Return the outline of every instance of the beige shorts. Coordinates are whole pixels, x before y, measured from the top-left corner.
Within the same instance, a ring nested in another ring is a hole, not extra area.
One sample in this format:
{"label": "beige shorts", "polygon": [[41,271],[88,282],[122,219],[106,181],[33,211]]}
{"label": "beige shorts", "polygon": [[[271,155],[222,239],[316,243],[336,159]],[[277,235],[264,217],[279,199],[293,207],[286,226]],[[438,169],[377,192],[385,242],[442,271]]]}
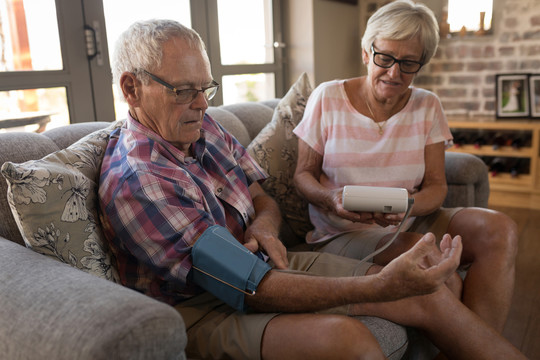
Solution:
{"label": "beige shorts", "polygon": [[[188,340],[186,354],[188,358],[211,358],[260,359],[260,351],[262,338],[264,330],[269,321],[280,313],[243,313],[235,310],[210,294],[204,293],[187,300],[175,306],[176,310],[181,314],[186,325]],[[289,270],[284,271],[321,276],[363,276],[372,264],[366,263],[359,264],[357,260],[344,258],[329,254],[310,252],[290,252],[288,256],[289,260]],[[324,313],[347,314],[347,307],[339,307],[324,312]]]}
{"label": "beige shorts", "polygon": [[[315,245],[314,250],[321,252],[330,253],[346,257],[357,259],[362,259],[368,256],[374,252],[381,239],[385,236],[392,233],[383,228],[379,228],[341,234],[320,244]],[[439,242],[447,231],[450,222],[452,217],[463,208],[442,208],[429,215],[417,217],[407,231],[423,234],[430,232],[436,236],[437,242]]]}

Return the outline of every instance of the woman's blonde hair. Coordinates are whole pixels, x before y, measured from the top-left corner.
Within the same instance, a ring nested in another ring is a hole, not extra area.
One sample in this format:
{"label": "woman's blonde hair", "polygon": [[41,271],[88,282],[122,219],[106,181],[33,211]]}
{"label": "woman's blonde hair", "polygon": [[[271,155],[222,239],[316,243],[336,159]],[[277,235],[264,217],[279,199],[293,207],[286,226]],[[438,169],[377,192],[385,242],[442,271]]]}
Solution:
{"label": "woman's blonde hair", "polygon": [[392,40],[409,40],[418,37],[424,48],[423,56],[421,60],[424,64],[429,62],[432,57],[435,53],[439,42],[439,27],[436,19],[432,11],[425,5],[408,0],[397,0],[382,7],[375,12],[368,21],[366,29],[362,39],[362,47],[367,53],[371,53],[371,46],[375,40],[379,39]]}

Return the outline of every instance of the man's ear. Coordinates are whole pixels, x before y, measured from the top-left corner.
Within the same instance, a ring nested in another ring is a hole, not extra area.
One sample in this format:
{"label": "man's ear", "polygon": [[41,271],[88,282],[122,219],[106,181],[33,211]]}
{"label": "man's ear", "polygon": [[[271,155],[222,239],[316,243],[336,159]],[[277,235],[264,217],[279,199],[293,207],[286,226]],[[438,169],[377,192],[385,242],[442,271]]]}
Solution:
{"label": "man's ear", "polygon": [[120,87],[126,101],[131,107],[136,107],[140,99],[140,91],[141,83],[139,79],[133,73],[129,72],[123,72],[120,78]]}

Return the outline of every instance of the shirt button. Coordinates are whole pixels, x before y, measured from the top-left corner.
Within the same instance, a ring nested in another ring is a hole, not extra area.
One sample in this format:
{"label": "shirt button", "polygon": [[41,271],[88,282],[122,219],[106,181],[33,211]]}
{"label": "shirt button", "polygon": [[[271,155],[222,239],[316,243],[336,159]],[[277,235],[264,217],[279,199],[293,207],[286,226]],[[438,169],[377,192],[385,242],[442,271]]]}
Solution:
{"label": "shirt button", "polygon": [[223,190],[223,188],[219,187],[221,188],[217,188],[217,193],[221,193]]}

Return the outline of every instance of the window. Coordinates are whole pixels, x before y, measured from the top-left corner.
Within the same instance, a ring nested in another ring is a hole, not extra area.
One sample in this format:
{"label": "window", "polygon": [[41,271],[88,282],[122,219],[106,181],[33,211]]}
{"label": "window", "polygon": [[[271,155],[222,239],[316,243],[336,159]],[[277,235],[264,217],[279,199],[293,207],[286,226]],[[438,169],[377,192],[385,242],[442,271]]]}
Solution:
{"label": "window", "polygon": [[450,33],[461,32],[463,28],[468,32],[485,32],[490,30],[491,26],[493,10],[493,0],[448,0],[448,23],[450,26]]}
{"label": "window", "polygon": [[[99,23],[102,18],[102,9],[94,4],[94,8],[101,17],[95,15],[96,11],[84,8],[83,2],[70,0],[0,0],[0,131],[39,131],[71,123],[100,120],[107,121],[114,119],[112,112],[112,93],[110,88],[100,86],[111,82],[109,63],[102,57],[89,58],[85,38],[85,24]],[[95,45],[99,50],[99,33],[95,32]]]}
{"label": "window", "polygon": [[245,101],[256,101],[270,99],[284,94],[285,86],[283,66],[284,66],[284,51],[283,36],[281,30],[281,0],[213,0],[197,1],[191,0],[192,16],[202,11],[201,6],[205,3],[204,11],[209,15],[203,19],[197,16],[198,21],[193,21],[193,28],[199,32],[207,45],[214,78],[223,86],[216,96],[212,104],[227,104]]}
{"label": "window", "polygon": [[[219,65],[216,70],[221,76],[223,103],[228,104],[249,101],[255,101],[276,98],[276,70],[274,66],[276,52],[279,48],[279,42],[274,41],[274,28],[272,0],[217,0],[217,7],[220,56]],[[250,15],[238,17],[239,13]],[[214,62],[218,62],[218,59],[214,58]]]}
{"label": "window", "polygon": [[[41,132],[47,128],[69,124],[71,118],[78,111],[74,110],[70,113],[68,103],[68,93],[88,94],[87,90],[73,85],[73,79],[88,77],[88,71],[74,66],[70,75],[65,69],[73,64],[65,59],[66,52],[62,52],[60,32],[57,17],[57,6],[54,0],[0,0],[0,132],[20,130]],[[64,44],[69,40],[63,39]]]}
{"label": "window", "polygon": [[133,21],[158,17],[175,19],[199,32],[207,46],[214,77],[222,86],[211,105],[268,99],[284,95],[283,56],[280,10],[281,0],[138,0],[0,0],[0,131],[38,131],[75,122],[108,121],[125,117],[127,106],[113,87],[109,57],[117,37]]}
{"label": "window", "polygon": [[[283,75],[281,64],[282,58],[282,48],[278,44],[274,45],[276,36],[280,40],[281,33],[277,31],[280,27],[279,18],[274,15],[277,11],[279,1],[273,0],[154,0],[150,8],[146,0],[103,0],[109,54],[112,54],[116,38],[134,21],[155,18],[172,18],[196,30],[205,41],[211,62],[214,79],[221,84],[220,90],[212,102],[213,105],[262,100],[273,98],[282,91],[283,83],[281,79]],[[116,117],[124,117],[128,107],[114,88]],[[126,13],[125,8],[131,9]]]}

